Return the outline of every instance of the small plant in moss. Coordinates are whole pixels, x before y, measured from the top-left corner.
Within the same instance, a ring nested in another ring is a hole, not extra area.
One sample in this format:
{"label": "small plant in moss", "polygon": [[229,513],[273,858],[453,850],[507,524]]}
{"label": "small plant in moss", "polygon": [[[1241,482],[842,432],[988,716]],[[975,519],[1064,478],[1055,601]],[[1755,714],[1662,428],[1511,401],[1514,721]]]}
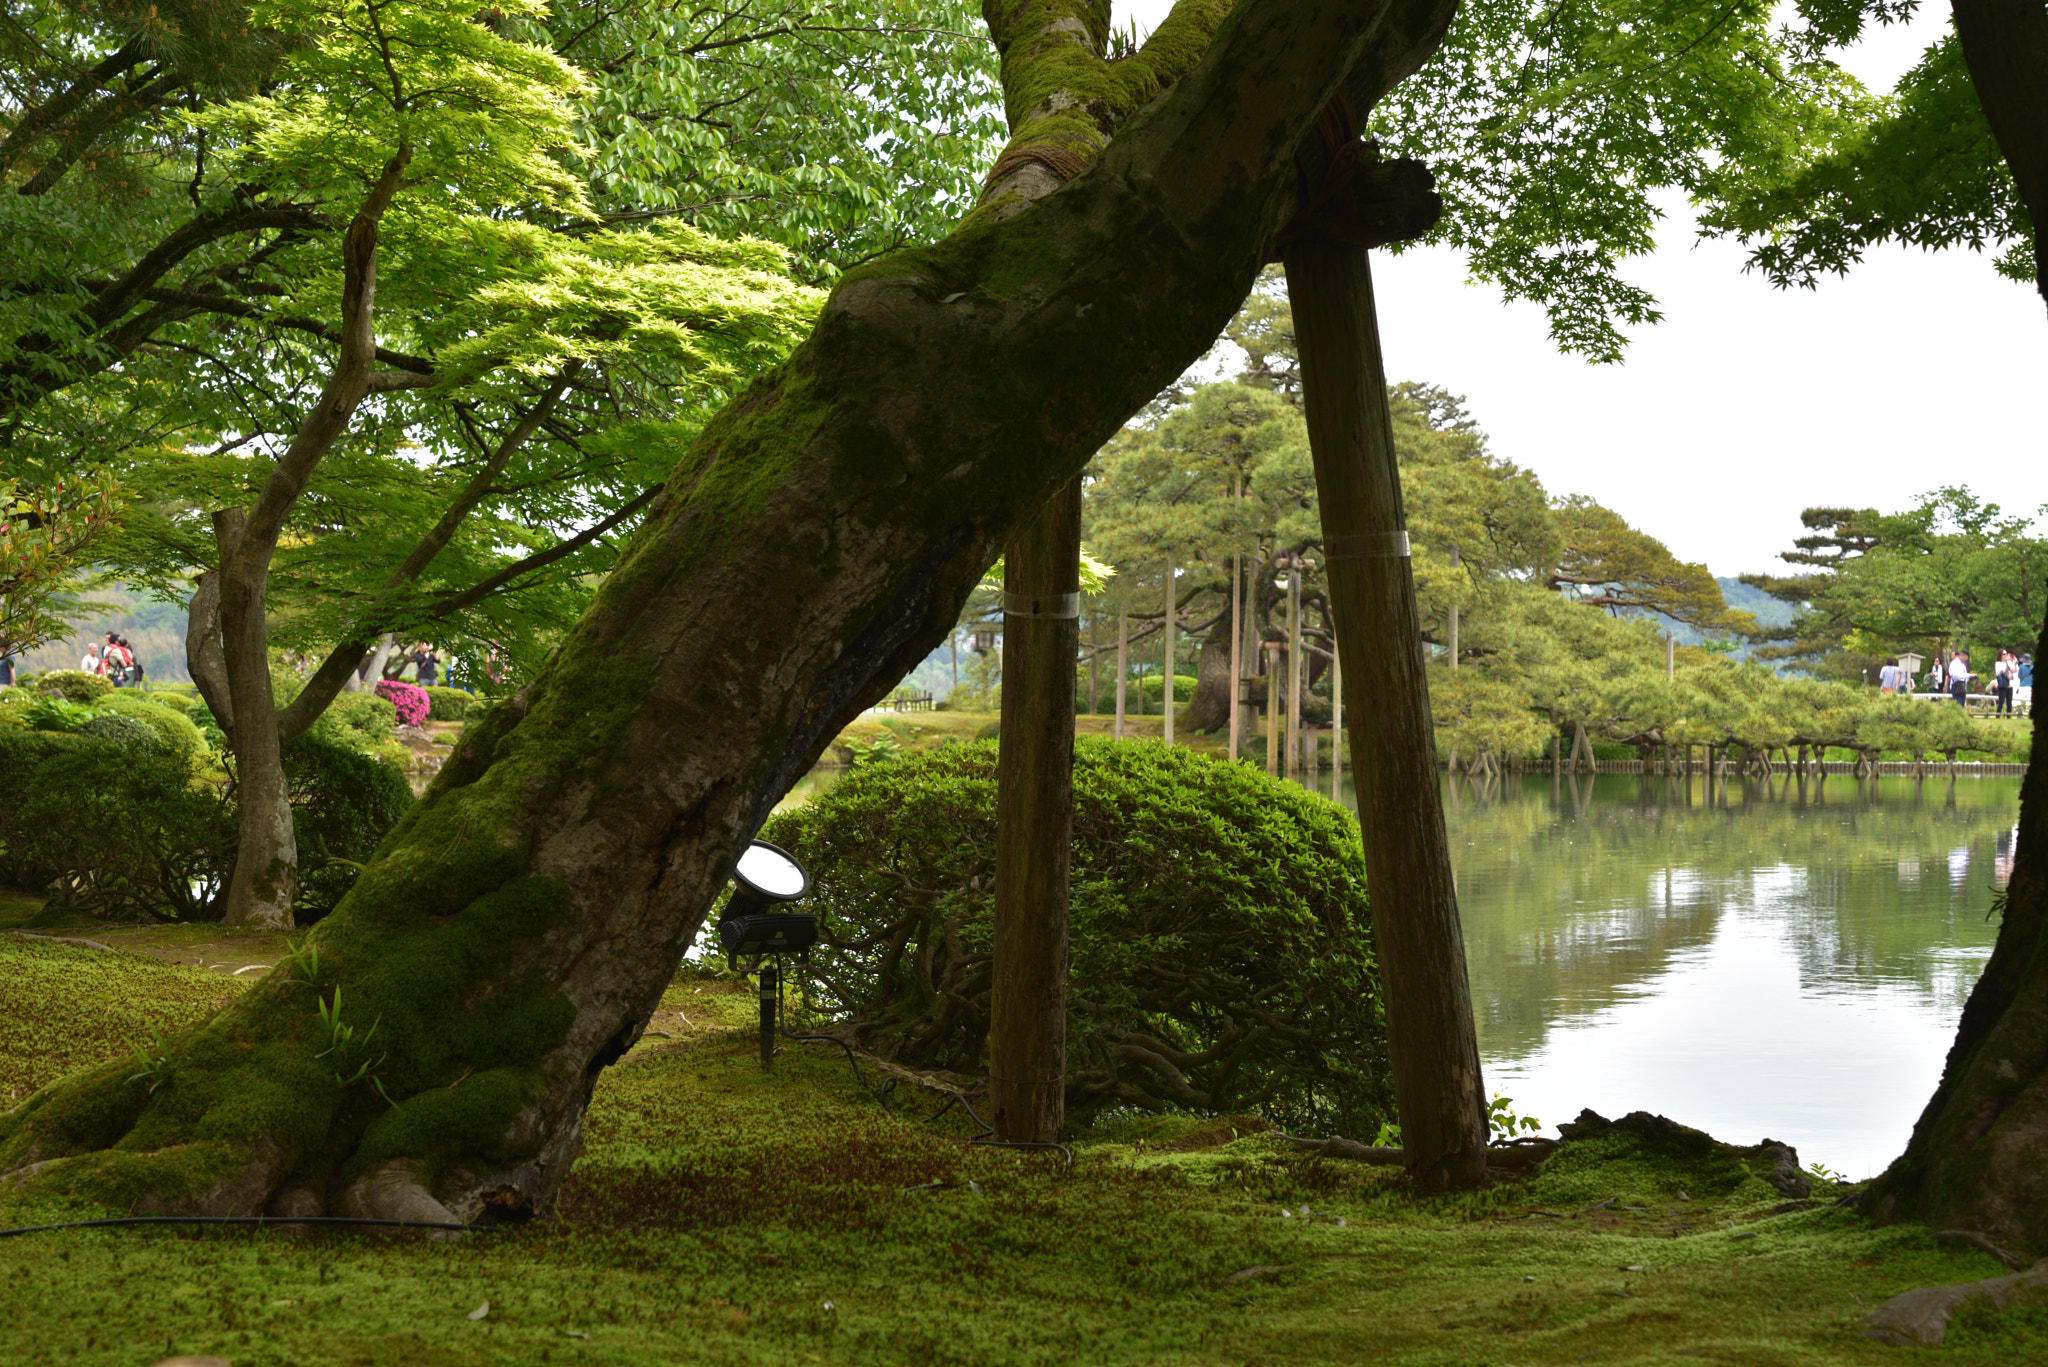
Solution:
{"label": "small plant in moss", "polygon": [[[358,1036],[356,1027],[347,1024],[341,1019],[343,992],[338,984],[329,999],[316,999],[316,1013],[327,1047],[316,1054],[316,1058],[334,1058],[335,1082],[345,1088],[365,1078],[384,1061],[385,1055],[369,1058],[368,1053],[381,1022],[381,1016]],[[351,1057],[356,1057],[358,1065],[353,1073],[345,1072]]]}
{"label": "small plant in moss", "polygon": [[131,1045],[141,1070],[125,1079],[127,1084],[146,1083],[146,1091],[153,1096],[170,1080],[171,1065],[164,1040],[160,1034],[154,1037],[153,1052],[146,1051],[140,1046]]}
{"label": "small plant in moss", "polygon": [[1514,1112],[1512,1099],[1497,1093],[1488,1102],[1488,1119],[1491,1139],[1496,1142],[1514,1139],[1525,1134],[1533,1134],[1541,1130],[1541,1121],[1534,1117],[1519,1116]]}

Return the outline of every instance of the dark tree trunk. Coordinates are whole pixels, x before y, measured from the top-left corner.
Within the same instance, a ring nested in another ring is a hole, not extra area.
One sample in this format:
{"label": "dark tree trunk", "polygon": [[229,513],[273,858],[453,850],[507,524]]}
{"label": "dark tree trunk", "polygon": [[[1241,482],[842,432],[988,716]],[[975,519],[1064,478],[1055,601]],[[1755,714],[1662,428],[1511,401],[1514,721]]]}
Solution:
{"label": "dark tree trunk", "polygon": [[991,1122],[1001,1140],[1031,1143],[1055,1142],[1063,1125],[1069,868],[1071,851],[1075,681],[1073,663],[1078,642],[1079,561],[1082,494],[1078,477],[1054,497],[1006,551],[1002,710],[998,784],[990,1038]]}
{"label": "dark tree trunk", "polygon": [[[838,731],[942,641],[987,565],[1123,423],[1208,348],[1251,288],[1302,182],[1294,155],[1333,96],[1364,110],[1436,47],[1453,9],[1445,0],[1395,0],[1344,6],[1266,0],[1234,11],[1194,68],[1128,116],[1086,171],[1041,198],[999,197],[947,239],[850,271],[836,286],[809,341],[706,425],[584,616],[537,678],[471,727],[448,764],[300,955],[168,1050],[169,1085],[153,1095],[124,1085],[132,1060],[54,1084],[0,1120],[0,1171],[60,1164],[69,1186],[137,1208],[472,1216],[546,1208],[569,1168],[595,1077],[637,1039],[745,843]],[[375,1054],[334,1056],[315,1010],[345,986],[345,1024],[380,1022]],[[1040,33],[997,32],[1007,68],[1086,26],[1056,7],[1031,9]],[[1041,157],[1003,182],[1052,176]],[[1201,15],[1183,4],[1167,22],[1186,31]]]}
{"label": "dark tree trunk", "polygon": [[1361,247],[1299,239],[1287,251],[1286,266],[1301,356],[1303,394],[1322,513],[1329,578],[1340,648],[1348,664],[1353,767],[1369,882],[1375,946],[1382,972],[1393,1077],[1409,1173],[1424,1189],[1465,1188],[1485,1180],[1488,1120],[1446,829],[1437,786],[1434,734],[1367,255]]}
{"label": "dark tree trunk", "polygon": [[2015,856],[1994,951],[1968,1000],[1940,1084],[1916,1125],[1906,1149],[1865,1196],[1864,1208],[1879,1220],[1914,1219],[1939,1229],[1966,1229],[2048,1256],[2048,1045],[2048,744],[2037,726],[2023,787]]}
{"label": "dark tree trunk", "polygon": [[1231,615],[1226,610],[1205,639],[1198,655],[1196,689],[1180,719],[1189,731],[1211,733],[1227,728],[1235,685],[1231,675]]}
{"label": "dark tree trunk", "polygon": [[[2023,788],[2016,851],[1995,950],[1967,1003],[1939,1085],[1917,1124],[1906,1149],[1868,1193],[1864,1207],[1880,1219],[1917,1219],[1940,1228],[1961,1228],[2048,1254],[2048,1007],[2048,747],[2037,724]],[[1956,27],[1973,85],[2034,225],[2037,286],[2048,299],[2048,135],[2048,11],[2032,0],[1953,0]]]}

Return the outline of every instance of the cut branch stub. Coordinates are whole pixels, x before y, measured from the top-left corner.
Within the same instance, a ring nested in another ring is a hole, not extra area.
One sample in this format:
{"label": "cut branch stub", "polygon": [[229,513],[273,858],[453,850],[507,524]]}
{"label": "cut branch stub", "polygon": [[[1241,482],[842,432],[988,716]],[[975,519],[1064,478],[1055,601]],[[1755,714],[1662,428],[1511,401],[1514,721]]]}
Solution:
{"label": "cut branch stub", "polygon": [[1345,144],[1327,174],[1316,198],[1276,237],[1268,259],[1279,261],[1290,244],[1307,241],[1330,242],[1364,248],[1377,248],[1423,236],[1434,227],[1444,209],[1441,197],[1435,190],[1433,175],[1426,164],[1413,158],[1379,159],[1376,144],[1367,139]]}

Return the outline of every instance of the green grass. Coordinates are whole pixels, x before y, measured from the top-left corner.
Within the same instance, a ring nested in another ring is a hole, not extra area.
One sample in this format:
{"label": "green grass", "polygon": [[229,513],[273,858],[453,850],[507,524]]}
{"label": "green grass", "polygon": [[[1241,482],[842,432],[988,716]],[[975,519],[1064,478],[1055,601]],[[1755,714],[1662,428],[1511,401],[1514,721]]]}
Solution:
{"label": "green grass", "polygon": [[[0,1241],[6,1313],[0,1363],[146,1364],[177,1353],[218,1355],[241,1367],[323,1364],[1252,1364],[1896,1364],[1903,1353],[1862,1338],[1855,1318],[1901,1289],[2000,1274],[1987,1256],[1936,1248],[1923,1228],[1881,1229],[1829,1206],[1771,1217],[1777,1195],[1738,1165],[1651,1152],[1627,1135],[1566,1147],[1540,1178],[1457,1199],[1413,1199],[1390,1172],[1303,1155],[1253,1123],[1123,1116],[1078,1141],[1076,1165],[958,1145],[964,1126],[885,1112],[855,1087],[837,1050],[792,1044],[764,1075],[746,1025],[752,994],[712,977],[684,977],[668,992],[648,1040],[602,1077],[559,1220],[446,1244],[271,1233],[62,1232]],[[119,1052],[139,1029],[195,1018],[232,987],[207,972],[0,936],[0,1076],[19,1085]],[[1943,1362],[2000,1364],[2048,1357],[2048,1315],[1973,1316]],[[0,1218],[9,1223],[83,1214],[0,1185]]]}

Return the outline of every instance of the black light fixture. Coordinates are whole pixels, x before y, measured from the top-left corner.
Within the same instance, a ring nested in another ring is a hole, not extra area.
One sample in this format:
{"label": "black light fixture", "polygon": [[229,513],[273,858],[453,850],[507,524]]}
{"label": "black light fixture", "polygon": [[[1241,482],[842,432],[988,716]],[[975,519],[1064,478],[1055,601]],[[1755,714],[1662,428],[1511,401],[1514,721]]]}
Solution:
{"label": "black light fixture", "polygon": [[792,854],[771,843],[755,839],[741,855],[732,876],[736,887],[719,922],[719,938],[731,969],[742,955],[773,955],[777,961],[761,968],[759,986],[761,1059],[764,1067],[771,1066],[780,979],[779,955],[793,952],[807,962],[808,950],[817,940],[816,920],[810,913],[776,910],[780,905],[801,899],[810,890],[811,878]]}
{"label": "black light fixture", "polygon": [[973,639],[973,649],[980,654],[986,654],[994,645],[998,632],[994,624],[982,623],[974,626],[972,631]]}

